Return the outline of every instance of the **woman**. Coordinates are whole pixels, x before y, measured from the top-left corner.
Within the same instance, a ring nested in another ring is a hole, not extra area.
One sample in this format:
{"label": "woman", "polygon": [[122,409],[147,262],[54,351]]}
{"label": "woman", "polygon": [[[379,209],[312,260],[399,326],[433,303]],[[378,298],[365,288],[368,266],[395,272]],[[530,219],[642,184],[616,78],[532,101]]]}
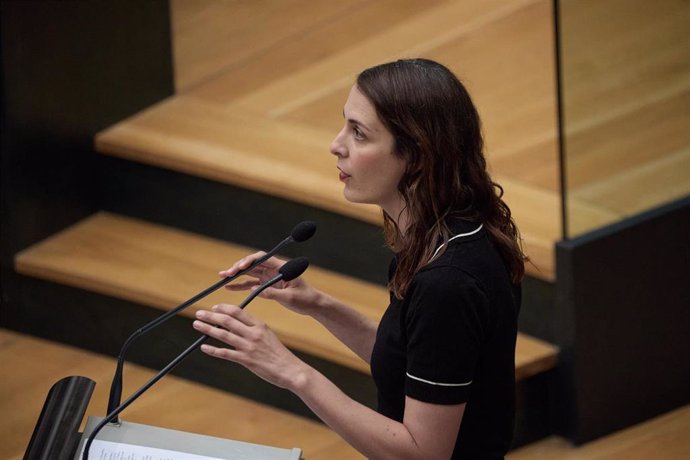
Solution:
{"label": "woman", "polygon": [[[346,305],[298,279],[267,289],[261,296],[275,300],[293,311],[314,317],[371,366],[380,401],[377,412],[349,398],[331,382],[286,349],[266,325],[233,305],[216,305],[211,312],[200,311],[193,327],[233,347],[202,346],[203,353],[240,363],[269,382],[296,393],[312,411],[361,453],[370,458],[416,459],[503,458],[511,443],[514,413],[514,355],[520,297],[519,284],[524,272],[524,258],[508,207],[501,200],[502,189],[492,182],[486,170],[478,113],[464,87],[446,67],[427,59],[401,60],[367,69],[359,75],[344,106],[345,125],[330,145],[344,186],[344,195],[350,202],[378,204],[383,212],[385,238],[396,255],[389,270],[390,305],[377,325]],[[251,272],[255,279],[227,287],[235,290],[250,289],[274,275],[283,262],[273,257]],[[260,252],[239,261],[220,276],[231,276],[261,256]]]}

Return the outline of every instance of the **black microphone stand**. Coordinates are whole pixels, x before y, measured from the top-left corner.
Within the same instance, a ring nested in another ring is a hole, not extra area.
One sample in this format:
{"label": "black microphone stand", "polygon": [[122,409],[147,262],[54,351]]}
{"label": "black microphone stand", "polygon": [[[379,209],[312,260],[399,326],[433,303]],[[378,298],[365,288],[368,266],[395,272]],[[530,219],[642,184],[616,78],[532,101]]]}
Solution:
{"label": "black microphone stand", "polygon": [[122,391],[122,378],[124,363],[124,357],[130,345],[139,337],[167,320],[226,284],[247,273],[274,255],[285,246],[293,242],[303,242],[312,237],[316,228],[316,223],[309,221],[304,221],[295,226],[290,235],[279,243],[267,253],[255,261],[247,268],[230,277],[226,277],[181,304],[138,329],[131,335],[127,339],[124,343],[118,356],[116,368],[110,390],[108,405],[106,413],[110,413],[120,404]]}
{"label": "black microphone stand", "polygon": [[[106,416],[92,431],[89,435],[85,444],[83,453],[82,460],[88,460],[90,447],[98,432],[106,425],[112,421],[125,409],[162,378],[169,373],[197,348],[209,339],[209,335],[203,335],[141,387],[124,402],[111,411]],[[266,282],[250,293],[244,301],[238,307],[243,309],[257,296],[267,288],[282,280],[289,281],[299,276],[305,271],[308,266],[308,260],[304,257],[299,257],[288,262],[279,269],[279,274]]]}

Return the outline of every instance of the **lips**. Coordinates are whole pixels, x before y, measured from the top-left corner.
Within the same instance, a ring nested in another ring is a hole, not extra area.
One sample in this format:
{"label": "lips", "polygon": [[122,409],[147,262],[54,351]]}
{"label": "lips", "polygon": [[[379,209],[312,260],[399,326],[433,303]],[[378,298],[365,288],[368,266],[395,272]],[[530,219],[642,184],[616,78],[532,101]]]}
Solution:
{"label": "lips", "polygon": [[351,177],[351,176],[339,169],[339,179],[340,181],[344,181]]}

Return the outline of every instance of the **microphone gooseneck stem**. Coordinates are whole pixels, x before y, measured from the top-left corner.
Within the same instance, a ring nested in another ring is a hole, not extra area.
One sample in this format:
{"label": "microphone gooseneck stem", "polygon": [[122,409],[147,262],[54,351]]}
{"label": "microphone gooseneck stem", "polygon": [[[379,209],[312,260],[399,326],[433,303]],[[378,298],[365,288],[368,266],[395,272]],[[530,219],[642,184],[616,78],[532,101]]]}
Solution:
{"label": "microphone gooseneck stem", "polygon": [[[280,249],[294,241],[292,236],[288,236],[271,250],[263,256],[256,260],[247,268],[230,277],[226,277],[176,307],[172,309],[138,329],[126,340],[121,349],[119,354],[115,372],[111,386],[106,414],[111,413],[120,404],[122,392],[122,379],[125,354],[132,342],[143,334],[156,327],[178,313],[235,279],[247,273],[277,253]],[[115,418],[114,423],[119,421]]]}
{"label": "microphone gooseneck stem", "polygon": [[122,378],[124,362],[124,358],[129,347],[137,338],[170,318],[194,303],[210,294],[250,269],[246,269],[232,277],[226,277],[216,283],[178,306],[174,309],[169,311],[138,329],[126,340],[121,349],[119,354],[115,372],[111,386],[107,413],[111,412],[120,404],[122,388]]}
{"label": "microphone gooseneck stem", "polygon": [[271,286],[279,281],[283,278],[283,274],[279,273],[277,275],[258,287],[248,295],[242,303],[237,306],[241,309],[244,309],[251,301],[267,288]]}
{"label": "microphone gooseneck stem", "polygon": [[107,415],[92,431],[85,445],[82,460],[88,460],[89,449],[97,433],[106,425],[115,419],[120,413],[152,386],[171,371],[199,346],[207,340],[210,336],[203,335],[152,378],[124,402]]}
{"label": "microphone gooseneck stem", "polygon": [[[90,447],[99,431],[106,425],[116,419],[119,414],[151,387],[163,377],[169,373],[197,348],[205,342],[210,337],[207,335],[203,335],[141,387],[124,402],[108,412],[108,415],[92,430],[85,443],[82,460],[88,460]],[[264,290],[282,279],[284,274],[280,273],[266,282],[250,293],[244,301],[238,307],[243,309],[257,296]]]}

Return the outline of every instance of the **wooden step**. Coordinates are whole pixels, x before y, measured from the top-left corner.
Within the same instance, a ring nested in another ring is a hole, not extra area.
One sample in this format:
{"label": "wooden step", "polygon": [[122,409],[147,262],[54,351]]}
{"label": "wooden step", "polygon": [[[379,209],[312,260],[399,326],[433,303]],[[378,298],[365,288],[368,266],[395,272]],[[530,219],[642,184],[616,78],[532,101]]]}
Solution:
{"label": "wooden step", "polygon": [[[300,447],[306,459],[349,459],[362,457],[325,425],[236,396],[173,376],[166,376],[124,412],[122,418],[128,421],[229,439],[286,448]],[[102,416],[106,408],[110,382],[115,368],[115,359],[6,330],[0,328],[0,358],[4,371],[0,383],[0,410],[4,415],[0,421],[0,458],[13,460],[22,458],[50,387],[61,378],[80,374],[97,382],[86,415]],[[126,364],[123,395],[129,395],[153,376],[154,372],[136,365]]]}
{"label": "wooden step", "polygon": [[579,447],[574,446],[562,438],[553,436],[513,451],[508,454],[507,460],[594,460],[645,459],[685,459],[690,458],[690,439],[687,435],[690,431],[690,404],[668,413]]}
{"label": "wooden step", "polygon": [[[174,307],[217,281],[217,272],[254,250],[224,242],[107,213],[98,213],[78,224],[18,254],[15,261],[19,273],[123,299],[164,310]],[[266,322],[288,347],[367,373],[369,367],[312,318],[295,314],[271,301],[257,298],[248,308],[251,313]],[[383,287],[310,266],[304,277],[308,282],[325,290],[375,320],[379,319],[388,303],[388,291]],[[516,378],[522,379],[549,369],[556,365],[557,351],[553,346],[520,333],[516,356]],[[196,309],[209,307],[217,303],[240,303],[247,293],[233,293],[221,290],[204,299],[184,312],[186,316],[192,317]]]}

